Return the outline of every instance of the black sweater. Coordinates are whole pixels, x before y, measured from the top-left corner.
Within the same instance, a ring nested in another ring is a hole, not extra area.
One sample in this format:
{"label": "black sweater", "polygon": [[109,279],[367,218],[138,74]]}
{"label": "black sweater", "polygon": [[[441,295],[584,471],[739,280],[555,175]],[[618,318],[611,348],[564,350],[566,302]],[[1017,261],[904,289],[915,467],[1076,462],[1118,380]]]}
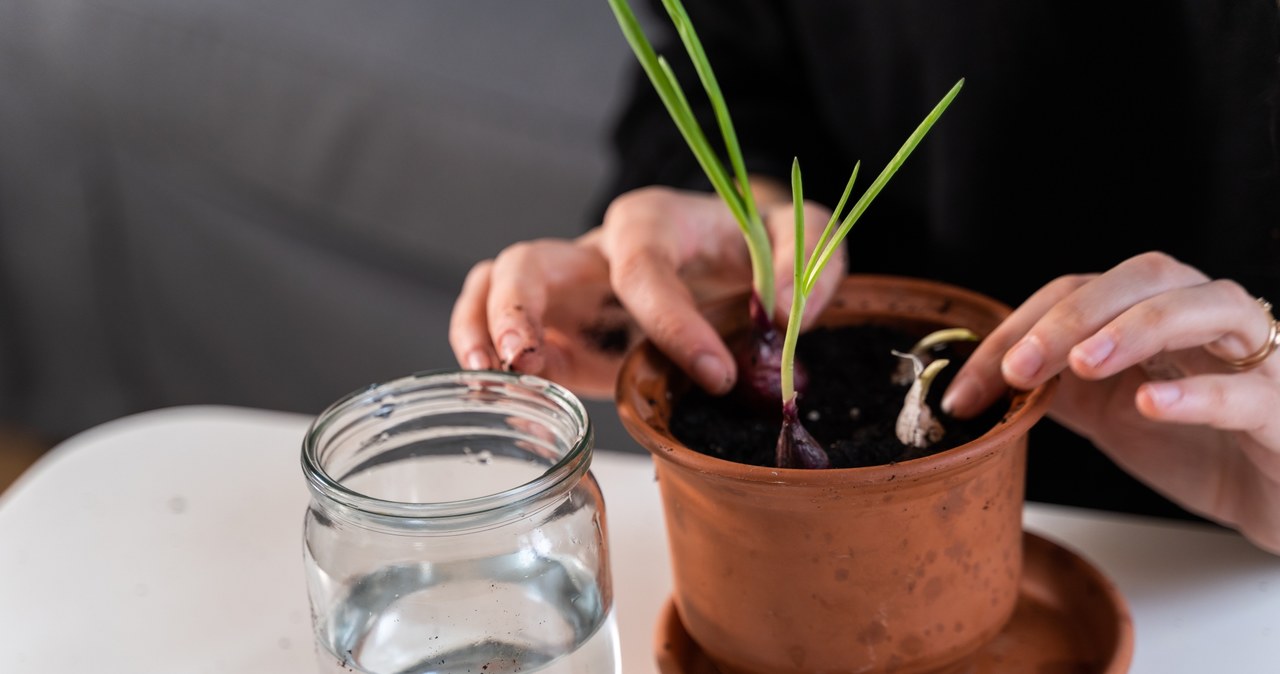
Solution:
{"label": "black sweater", "polygon": [[[833,206],[856,160],[863,161],[862,184],[875,175],[939,98],[962,76],[967,81],[958,98],[848,237],[851,270],[932,277],[972,288],[1016,306],[1041,285],[1062,274],[1104,270],[1141,251],[1163,250],[1215,277],[1235,278],[1254,294],[1280,300],[1280,172],[1276,144],[1280,90],[1280,20],[1275,0],[1089,3],[1040,0],[985,0],[963,3],[916,0],[684,0],[724,92],[751,171],[774,176],[787,185],[792,157],[800,158],[808,197]],[[1028,499],[1178,517],[1189,515],[1120,471],[1088,442],[1047,421],[1032,431]],[[600,205],[625,190],[653,184],[705,189],[709,184],[637,67],[632,97],[616,129],[617,173]],[[675,68],[710,137],[718,137],[705,98],[658,2],[650,37]]]}

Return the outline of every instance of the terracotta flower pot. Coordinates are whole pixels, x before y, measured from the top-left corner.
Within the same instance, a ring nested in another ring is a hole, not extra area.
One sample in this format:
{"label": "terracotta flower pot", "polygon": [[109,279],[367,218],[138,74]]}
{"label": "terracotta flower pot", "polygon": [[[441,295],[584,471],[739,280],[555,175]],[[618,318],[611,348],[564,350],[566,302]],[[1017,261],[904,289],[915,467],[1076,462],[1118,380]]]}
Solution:
{"label": "terracotta flower pot", "polygon": [[[1021,569],[1026,432],[1044,415],[1056,381],[1013,397],[1006,416],[981,438],[931,456],[882,466],[822,470],[780,469],[740,464],[705,455],[682,445],[667,429],[674,403],[691,383],[651,345],[643,344],[628,354],[619,376],[616,403],[628,432],[653,454],[663,503],[673,569],[675,606],[690,635],[723,674],[801,674],[849,672],[941,673],[964,670],[966,660],[1001,630],[1014,609]],[[1008,306],[970,291],[926,280],[864,275],[848,277],[819,325],[836,326],[867,322],[967,327],[985,336],[1011,311]],[[745,307],[711,316],[725,335],[745,325]]]}

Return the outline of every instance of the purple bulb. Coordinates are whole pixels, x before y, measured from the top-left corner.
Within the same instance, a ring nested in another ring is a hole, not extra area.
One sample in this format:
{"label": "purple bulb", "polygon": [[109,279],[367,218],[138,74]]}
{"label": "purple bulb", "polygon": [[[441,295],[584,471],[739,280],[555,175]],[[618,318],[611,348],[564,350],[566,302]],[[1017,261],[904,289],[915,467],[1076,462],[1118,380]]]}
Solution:
{"label": "purple bulb", "polygon": [[[735,345],[734,354],[738,372],[735,394],[753,409],[775,415],[782,405],[781,375],[784,335],[773,323],[765,311],[758,295],[753,293],[750,303],[750,314],[751,328],[745,340]],[[807,372],[800,362],[796,360],[794,372],[794,385],[798,395],[802,395],[807,386],[808,378]]]}
{"label": "purple bulb", "polygon": [[830,460],[826,451],[803,426],[798,417],[798,407],[794,399],[783,404],[783,422],[776,449],[776,465],[781,468],[824,469],[830,467]]}

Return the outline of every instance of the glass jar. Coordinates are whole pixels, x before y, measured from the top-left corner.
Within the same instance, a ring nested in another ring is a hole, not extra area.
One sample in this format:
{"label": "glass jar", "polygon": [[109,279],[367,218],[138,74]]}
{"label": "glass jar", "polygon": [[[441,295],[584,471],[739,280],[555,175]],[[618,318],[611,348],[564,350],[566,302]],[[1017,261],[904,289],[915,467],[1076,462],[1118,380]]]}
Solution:
{"label": "glass jar", "polygon": [[459,371],[418,374],[367,388],[334,403],[316,418],[303,441],[302,465],[312,496],[304,523],[304,558],[321,672],[374,674],[501,674],[512,672],[604,674],[620,671],[602,494],[589,469],[592,453],[592,428],[582,403],[566,389],[536,377],[493,372]]}

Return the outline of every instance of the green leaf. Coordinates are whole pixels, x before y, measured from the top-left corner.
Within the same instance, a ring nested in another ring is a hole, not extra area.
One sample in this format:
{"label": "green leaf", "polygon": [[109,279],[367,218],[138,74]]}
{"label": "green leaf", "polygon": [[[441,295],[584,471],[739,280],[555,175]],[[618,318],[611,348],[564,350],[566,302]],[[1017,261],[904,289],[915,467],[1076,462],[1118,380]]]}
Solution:
{"label": "green leaf", "polygon": [[754,198],[749,187],[749,181],[740,147],[728,108],[706,54],[684,7],[678,0],[663,0],[663,4],[673,22],[688,53],[710,101],[725,144],[726,150],[741,190],[741,195],[749,213],[757,213]]}
{"label": "green leaf", "polygon": [[870,204],[906,160],[947,108],[959,92],[965,81],[962,77],[930,112],[906,141],[853,207],[842,223],[838,231],[825,242],[825,247],[815,251],[815,256],[811,260],[805,276],[806,286],[811,288],[832,256],[851,228],[862,215]]}
{"label": "green leaf", "polygon": [[740,147],[730,117],[728,108],[700,41],[682,4],[677,0],[662,0],[692,61],[715,114],[736,178],[736,184],[722,164],[698,123],[695,115],[669,64],[656,53],[626,0],[608,0],[619,26],[662,102],[715,190],[728,207],[744,235],[752,263],[753,284],[766,311],[771,313],[775,307],[771,246],[752,193]]}
{"label": "green leaf", "polygon": [[796,395],[794,383],[795,355],[800,325],[808,293],[801,286],[804,264],[805,217],[804,219],[802,178],[798,158],[794,158],[791,173],[791,185],[794,214],[794,233],[795,239],[794,278],[789,318],[784,338],[781,360],[781,391],[784,404],[793,400]]}

